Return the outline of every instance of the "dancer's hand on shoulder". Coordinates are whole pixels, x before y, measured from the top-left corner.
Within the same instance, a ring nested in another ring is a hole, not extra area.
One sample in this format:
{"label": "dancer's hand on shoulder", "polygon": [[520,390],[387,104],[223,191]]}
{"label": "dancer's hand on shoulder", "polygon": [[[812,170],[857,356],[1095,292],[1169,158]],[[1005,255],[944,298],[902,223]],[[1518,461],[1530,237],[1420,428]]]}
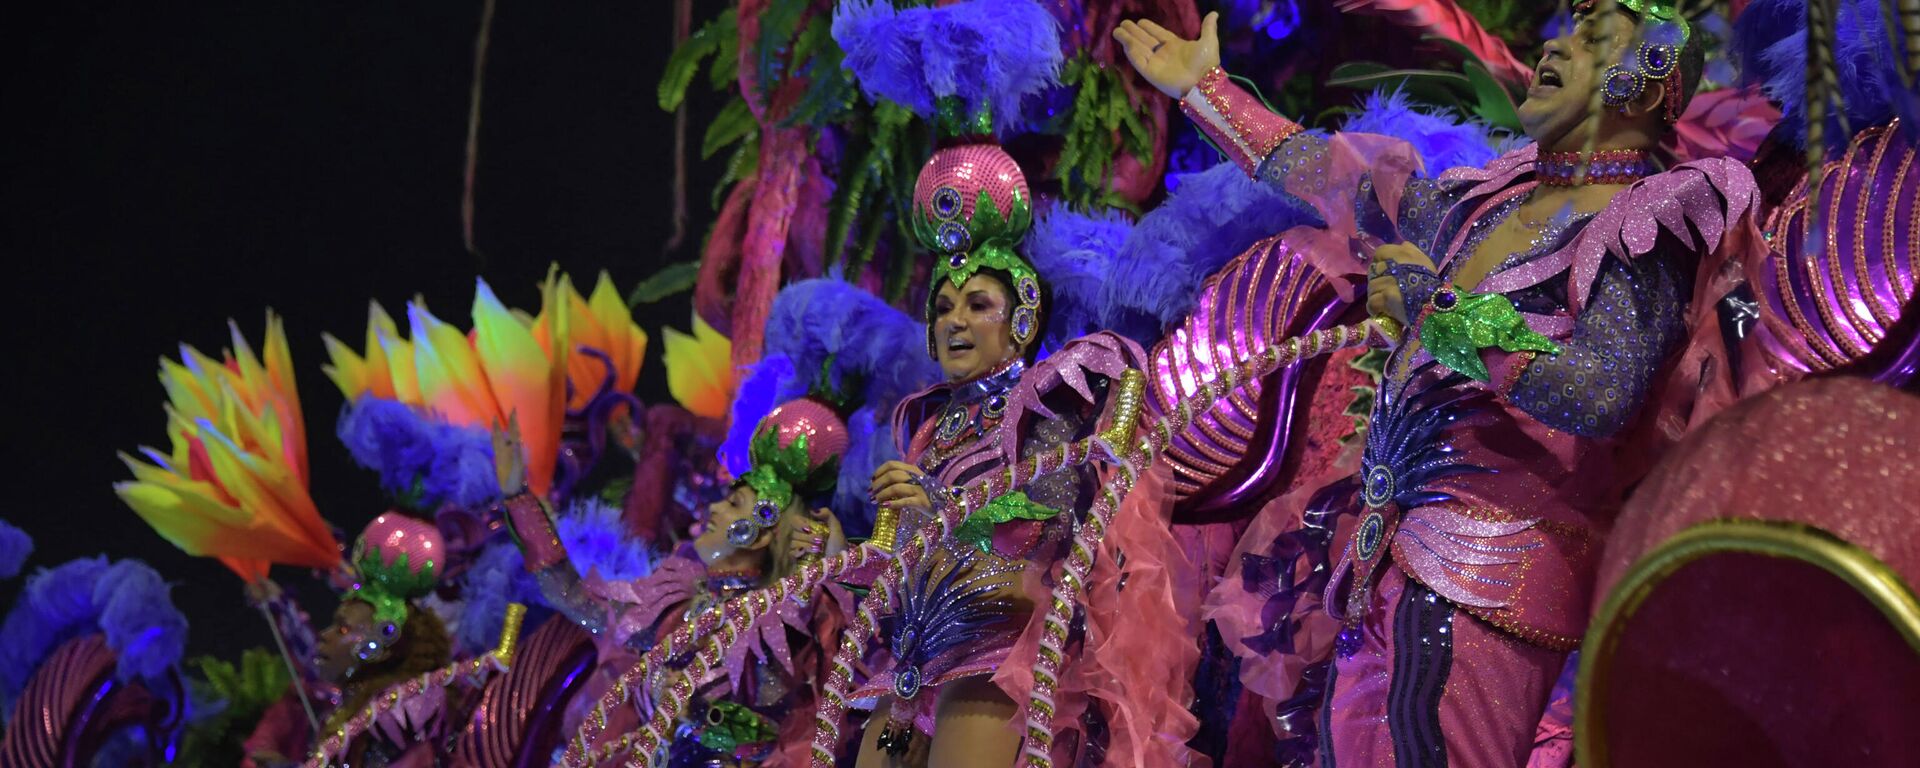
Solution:
{"label": "dancer's hand on shoulder", "polygon": [[1181,98],[1221,61],[1217,30],[1218,13],[1209,13],[1202,21],[1200,39],[1186,40],[1150,20],[1125,20],[1114,29],[1113,37],[1122,44],[1127,58],[1144,79],[1171,98]]}

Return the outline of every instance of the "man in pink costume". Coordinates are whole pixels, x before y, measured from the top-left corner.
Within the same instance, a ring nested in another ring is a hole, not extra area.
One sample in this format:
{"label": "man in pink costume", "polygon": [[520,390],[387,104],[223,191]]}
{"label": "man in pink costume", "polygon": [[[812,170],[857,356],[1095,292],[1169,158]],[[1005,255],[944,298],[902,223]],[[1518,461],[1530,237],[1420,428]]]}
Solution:
{"label": "man in pink costume", "polygon": [[[1270,611],[1263,626],[1221,626],[1237,649],[1333,658],[1325,672],[1305,675],[1279,721],[1292,748],[1283,760],[1326,765],[1523,765],[1548,695],[1584,630],[1598,551],[1630,474],[1616,462],[1621,435],[1635,428],[1689,333],[1689,311],[1710,313],[1712,301],[1695,301],[1696,271],[1751,243],[1755,186],[1744,166],[1717,158],[1662,170],[1650,153],[1683,110],[1700,74],[1701,45],[1671,6],[1650,0],[1578,4],[1570,32],[1547,43],[1520,116],[1534,144],[1477,168],[1421,178],[1406,146],[1378,136],[1312,134],[1270,112],[1221,72],[1213,16],[1197,41],[1183,40],[1150,23],[1124,22],[1114,33],[1144,77],[1172,96],[1234,163],[1318,208],[1328,226],[1297,237],[1326,274],[1351,277],[1365,266],[1369,311],[1404,321],[1406,338],[1388,362],[1357,473],[1306,505],[1269,505],[1268,513],[1334,526],[1323,602],[1280,594],[1293,609]],[[1251,581],[1263,577],[1299,589],[1287,548],[1244,541],[1241,577],[1226,583],[1224,600],[1265,599]],[[1331,650],[1302,610],[1318,602],[1339,625]]]}

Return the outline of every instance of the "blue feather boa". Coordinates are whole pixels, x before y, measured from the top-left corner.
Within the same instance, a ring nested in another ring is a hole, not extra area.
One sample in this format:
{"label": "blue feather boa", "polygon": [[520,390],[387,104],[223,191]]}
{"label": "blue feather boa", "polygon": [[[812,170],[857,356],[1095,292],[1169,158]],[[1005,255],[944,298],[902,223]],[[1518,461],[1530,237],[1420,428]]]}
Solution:
{"label": "blue feather boa", "polygon": [[[1848,126],[1855,131],[1903,116],[1907,128],[1920,131],[1920,94],[1902,89],[1897,68],[1902,51],[1888,40],[1878,0],[1841,0],[1834,58]],[[1806,145],[1806,6],[1804,0],[1754,0],[1735,21],[1731,51],[1746,84],[1759,84],[1768,97],[1781,104],[1784,122],[1797,145]],[[1830,109],[1825,135],[1831,148],[1845,145],[1852,137],[1841,131],[1840,118]]]}
{"label": "blue feather boa", "polygon": [[20,529],[8,523],[4,520],[0,520],[0,580],[10,579],[19,574],[26,561],[33,549],[33,542],[30,536]]}
{"label": "blue feather boa", "polygon": [[404,403],[364,395],[343,408],[337,424],[337,435],[358,464],[379,473],[382,488],[399,497],[411,499],[418,492],[417,507],[428,511],[447,503],[470,509],[483,508],[499,495],[492,453],[492,437],[483,430],[446,423]]}

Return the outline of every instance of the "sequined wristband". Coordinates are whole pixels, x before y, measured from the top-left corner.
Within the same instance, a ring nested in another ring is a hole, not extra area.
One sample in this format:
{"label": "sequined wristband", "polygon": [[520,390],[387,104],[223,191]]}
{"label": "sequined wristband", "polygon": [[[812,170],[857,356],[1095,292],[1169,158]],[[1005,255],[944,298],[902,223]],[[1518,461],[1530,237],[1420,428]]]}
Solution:
{"label": "sequined wristband", "polygon": [[1388,267],[1387,274],[1395,279],[1403,300],[1403,307],[1407,317],[1423,317],[1429,308],[1431,298],[1443,284],[1441,278],[1431,270],[1421,265],[1395,263]]}
{"label": "sequined wristband", "polygon": [[1530,364],[1535,360],[1537,353],[1532,351],[1522,351],[1517,353],[1483,352],[1483,359],[1488,359],[1488,368],[1493,374],[1492,379],[1497,382],[1496,391],[1503,396],[1509,395],[1514,389]]}
{"label": "sequined wristband", "polygon": [[1256,97],[1232,82],[1221,68],[1215,66],[1180,101],[1182,110],[1230,159],[1251,176],[1278,145],[1302,130],[1301,126],[1272,112]]}

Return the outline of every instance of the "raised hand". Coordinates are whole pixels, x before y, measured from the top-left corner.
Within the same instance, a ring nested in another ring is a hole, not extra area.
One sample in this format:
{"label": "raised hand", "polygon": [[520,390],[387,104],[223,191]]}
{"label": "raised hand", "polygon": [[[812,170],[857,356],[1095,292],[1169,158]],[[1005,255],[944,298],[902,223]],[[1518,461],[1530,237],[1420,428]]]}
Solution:
{"label": "raised hand", "polygon": [[1183,97],[1208,71],[1219,65],[1220,57],[1217,30],[1218,13],[1210,13],[1203,19],[1200,37],[1197,41],[1185,40],[1150,20],[1124,21],[1115,28],[1112,36],[1123,45],[1127,58],[1140,74],[1160,91],[1175,99]]}

